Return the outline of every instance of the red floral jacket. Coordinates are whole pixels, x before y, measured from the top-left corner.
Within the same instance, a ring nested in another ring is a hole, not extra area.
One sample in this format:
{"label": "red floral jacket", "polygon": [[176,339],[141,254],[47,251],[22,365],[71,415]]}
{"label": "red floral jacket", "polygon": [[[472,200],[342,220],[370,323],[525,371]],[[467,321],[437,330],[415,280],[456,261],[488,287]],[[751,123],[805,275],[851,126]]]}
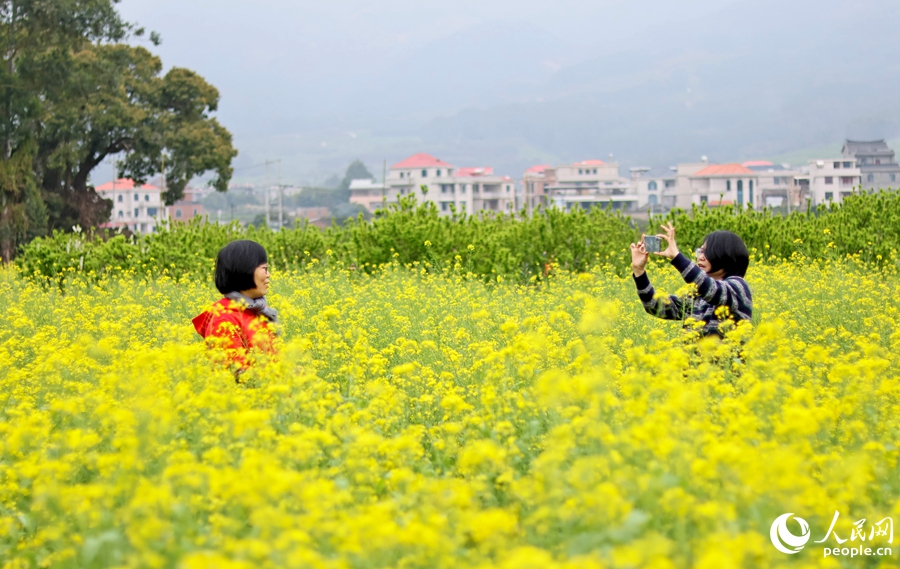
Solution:
{"label": "red floral jacket", "polygon": [[275,331],[267,318],[253,313],[237,302],[224,298],[213,304],[211,310],[202,313],[192,319],[195,328],[211,348],[224,350],[225,364],[233,364],[241,371],[248,369],[252,363],[254,352],[275,355]]}

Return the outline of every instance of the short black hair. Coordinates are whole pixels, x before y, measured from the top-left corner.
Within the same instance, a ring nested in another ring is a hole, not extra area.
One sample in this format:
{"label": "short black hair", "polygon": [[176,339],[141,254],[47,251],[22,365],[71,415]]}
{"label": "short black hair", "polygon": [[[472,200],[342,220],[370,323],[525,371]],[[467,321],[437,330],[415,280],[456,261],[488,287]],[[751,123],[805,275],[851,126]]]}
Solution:
{"label": "short black hair", "polygon": [[745,276],[749,263],[749,252],[743,240],[735,233],[725,230],[718,230],[707,235],[704,240],[705,244],[704,255],[709,262],[713,272],[723,268],[726,277],[731,276]]}
{"label": "short black hair", "polygon": [[267,263],[267,254],[263,246],[251,240],[236,240],[223,247],[217,255],[215,267],[215,286],[223,295],[231,292],[249,290],[256,287],[254,276],[256,269],[261,265]]}

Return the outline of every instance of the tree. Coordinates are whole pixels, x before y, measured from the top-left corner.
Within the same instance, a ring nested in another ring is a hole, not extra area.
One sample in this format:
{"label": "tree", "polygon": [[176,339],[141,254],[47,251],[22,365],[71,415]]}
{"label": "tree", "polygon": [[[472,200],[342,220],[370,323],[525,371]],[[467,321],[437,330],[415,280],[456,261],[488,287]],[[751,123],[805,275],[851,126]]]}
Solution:
{"label": "tree", "polygon": [[[89,175],[106,157],[118,156],[117,173],[141,183],[161,172],[166,180],[165,202],[170,205],[183,196],[184,188],[191,178],[209,171],[216,173],[211,185],[224,192],[232,174],[231,161],[235,154],[230,133],[211,116],[218,106],[219,92],[193,71],[175,67],[161,77],[162,62],[147,49],[122,43],[130,37],[143,35],[143,31],[121,21],[114,5],[119,0],[0,1],[0,43],[6,63],[1,88],[4,115],[0,119],[0,141],[4,155],[0,193],[14,208],[0,210],[0,236],[6,261],[15,241],[29,237],[27,233],[59,228],[69,231],[75,223],[87,228],[108,220],[113,203],[100,197],[88,183]],[[21,175],[22,165],[30,162],[33,187],[39,189],[43,210],[34,202],[37,195]],[[22,212],[31,216],[23,233]],[[158,44],[158,37],[151,33],[151,41]],[[4,225],[17,229],[3,231]]]}
{"label": "tree", "polygon": [[362,162],[357,159],[350,164],[347,169],[344,177],[340,184],[339,189],[346,191],[348,190],[351,182],[356,179],[374,179],[374,176],[370,173]]}
{"label": "tree", "polygon": [[[11,259],[18,243],[47,232],[48,212],[42,197],[35,163],[43,102],[49,90],[58,86],[61,72],[70,60],[71,53],[87,43],[122,40],[130,28],[120,19],[109,0],[59,0],[51,2],[36,0],[0,1],[0,52],[4,61],[0,73],[0,253],[5,263]],[[136,30],[135,35],[143,34],[143,30]]]}

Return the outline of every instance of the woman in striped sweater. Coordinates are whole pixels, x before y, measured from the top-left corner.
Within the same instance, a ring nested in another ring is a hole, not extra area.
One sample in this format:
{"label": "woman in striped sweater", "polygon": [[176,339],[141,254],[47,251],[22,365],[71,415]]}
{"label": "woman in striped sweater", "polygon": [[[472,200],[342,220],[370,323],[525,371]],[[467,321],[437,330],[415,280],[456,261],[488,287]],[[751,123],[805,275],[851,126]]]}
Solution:
{"label": "woman in striped sweater", "polygon": [[700,336],[722,336],[721,323],[725,320],[733,321],[750,320],[752,313],[752,297],[750,288],[744,277],[749,264],[749,253],[745,244],[739,236],[729,231],[715,231],[706,236],[701,247],[696,250],[697,260],[696,264],[679,252],[675,238],[675,229],[670,222],[662,228],[666,234],[658,236],[667,241],[667,248],[655,254],[668,258],[687,283],[696,284],[696,294],[685,297],[671,295],[658,298],[645,270],[649,255],[644,246],[644,235],[639,243],[631,245],[633,276],[639,297],[646,312],[663,319],[683,321],[685,328],[699,327]]}

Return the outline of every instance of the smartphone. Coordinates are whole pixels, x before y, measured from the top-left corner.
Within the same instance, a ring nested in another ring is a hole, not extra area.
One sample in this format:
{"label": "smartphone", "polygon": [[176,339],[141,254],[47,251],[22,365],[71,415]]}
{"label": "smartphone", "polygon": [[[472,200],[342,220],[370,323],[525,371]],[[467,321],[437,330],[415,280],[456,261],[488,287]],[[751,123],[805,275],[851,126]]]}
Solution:
{"label": "smartphone", "polygon": [[643,237],[644,242],[644,246],[645,250],[649,253],[655,253],[660,252],[660,237],[656,236],[647,235]]}

